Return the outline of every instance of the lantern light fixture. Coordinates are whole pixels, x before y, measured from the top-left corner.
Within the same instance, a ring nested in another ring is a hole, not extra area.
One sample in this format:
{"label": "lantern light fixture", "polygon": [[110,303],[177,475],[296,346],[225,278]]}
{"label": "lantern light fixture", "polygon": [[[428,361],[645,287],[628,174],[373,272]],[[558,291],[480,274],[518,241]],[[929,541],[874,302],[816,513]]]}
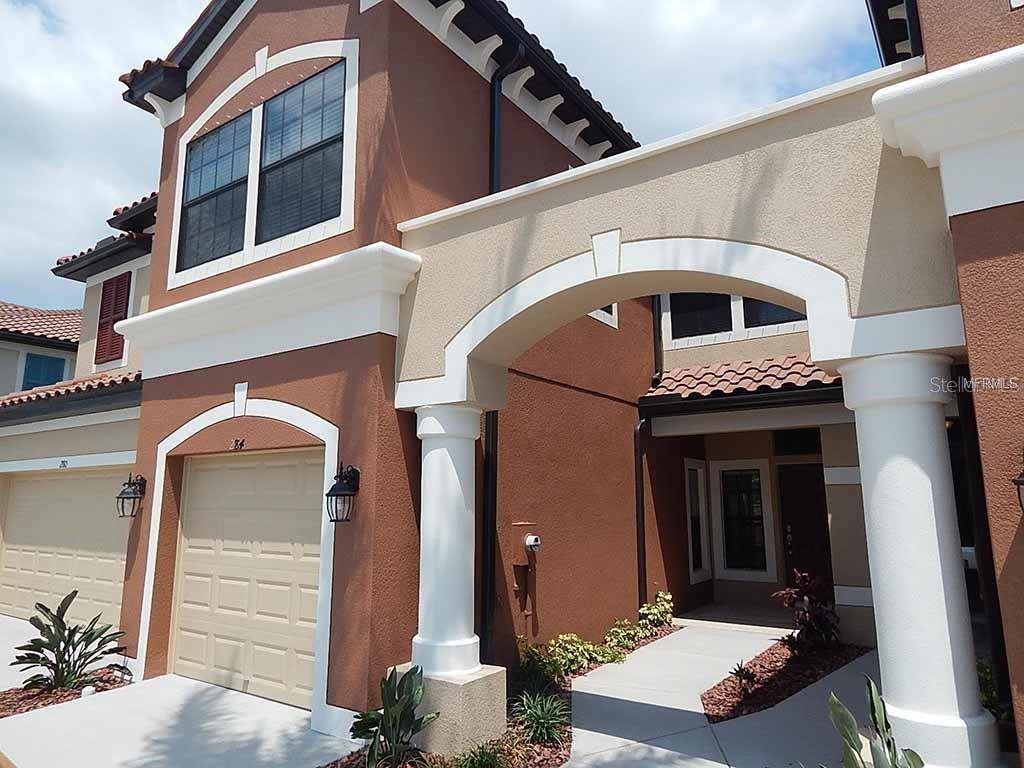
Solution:
{"label": "lantern light fixture", "polygon": [[342,463],[333,485],[326,495],[327,501],[328,517],[332,523],[346,523],[351,521],[359,488],[360,478],[360,470],[350,465],[346,466]]}
{"label": "lantern light fixture", "polygon": [[135,518],[141,510],[146,493],[146,479],[141,475],[130,475],[127,482],[123,483],[123,488],[116,497],[117,511],[120,518]]}

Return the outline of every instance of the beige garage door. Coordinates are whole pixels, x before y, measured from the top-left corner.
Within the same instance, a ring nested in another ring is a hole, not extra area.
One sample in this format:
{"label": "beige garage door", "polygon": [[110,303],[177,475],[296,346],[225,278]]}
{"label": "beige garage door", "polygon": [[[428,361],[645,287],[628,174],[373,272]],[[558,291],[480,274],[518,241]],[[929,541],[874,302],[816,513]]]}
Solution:
{"label": "beige garage door", "polygon": [[0,613],[26,619],[34,613],[34,603],[41,602],[53,609],[67,593],[76,588],[80,593],[70,611],[72,620],[84,622],[98,614],[115,626],[119,624],[127,541],[131,521],[117,518],[114,500],[127,476],[127,469],[28,474],[11,476],[5,505],[0,498],[0,537],[2,544],[0,559]]}
{"label": "beige garage door", "polygon": [[323,450],[190,459],[188,465],[176,588],[176,625],[172,666],[175,673],[309,709],[312,686],[324,477]]}

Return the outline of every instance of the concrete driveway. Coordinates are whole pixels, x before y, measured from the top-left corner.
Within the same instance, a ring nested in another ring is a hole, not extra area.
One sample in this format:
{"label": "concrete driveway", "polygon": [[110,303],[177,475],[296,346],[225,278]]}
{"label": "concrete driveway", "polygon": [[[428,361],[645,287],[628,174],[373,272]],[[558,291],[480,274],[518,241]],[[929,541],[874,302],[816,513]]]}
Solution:
{"label": "concrete driveway", "polygon": [[776,629],[693,622],[674,634],[632,653],[623,664],[606,666],[573,682],[573,758],[569,765],[627,768],[634,766],[759,768],[841,764],[841,746],[828,718],[827,697],[833,690],[863,723],[867,717],[864,695],[864,673],[879,679],[877,655],[872,652],[769,710],[716,725],[708,724],[699,694],[726,677],[739,660],[747,661],[772,645],[780,633]]}
{"label": "concrete driveway", "polygon": [[20,686],[25,679],[33,673],[23,672],[9,666],[15,655],[14,649],[18,646],[24,644],[38,633],[28,622],[20,619],[0,615],[0,691]]}
{"label": "concrete driveway", "polygon": [[63,764],[94,768],[318,768],[356,749],[354,743],[309,731],[309,712],[200,682],[170,675],[0,721],[0,749],[16,768],[52,768]]}

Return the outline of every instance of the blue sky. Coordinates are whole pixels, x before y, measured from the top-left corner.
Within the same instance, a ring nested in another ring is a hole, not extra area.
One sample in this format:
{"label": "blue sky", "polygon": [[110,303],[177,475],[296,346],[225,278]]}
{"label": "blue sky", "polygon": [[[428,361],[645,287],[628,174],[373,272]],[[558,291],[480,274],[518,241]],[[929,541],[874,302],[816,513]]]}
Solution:
{"label": "blue sky", "polygon": [[[160,0],[139,14],[136,0],[0,0],[0,113],[6,117],[0,129],[0,162],[6,183],[0,186],[0,299],[45,307],[76,306],[81,300],[81,286],[49,274],[57,257],[83,250],[110,233],[104,223],[113,208],[154,190],[158,176],[160,129],[155,119],[122,102],[117,75],[169,50],[205,5],[205,0]],[[655,141],[879,67],[864,0],[829,0],[827,14],[819,0],[651,0],[630,4],[612,0],[506,0],[509,6],[642,143]],[[131,34],[117,34],[131,17]]]}

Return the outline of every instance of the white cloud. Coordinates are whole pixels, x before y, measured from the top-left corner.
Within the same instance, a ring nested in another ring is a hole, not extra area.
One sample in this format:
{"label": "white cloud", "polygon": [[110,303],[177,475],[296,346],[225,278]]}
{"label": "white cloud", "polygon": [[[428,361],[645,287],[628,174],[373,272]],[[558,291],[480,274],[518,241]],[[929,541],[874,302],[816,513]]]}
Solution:
{"label": "white cloud", "polygon": [[[167,53],[203,8],[205,0],[0,0],[0,287],[0,298],[43,306],[75,306],[80,300],[80,286],[49,275],[56,257],[81,250],[110,233],[104,223],[113,208],[157,188],[160,132],[156,119],[123,102],[117,76],[149,58]],[[510,7],[640,141],[648,142],[846,77],[876,65],[863,0],[633,0],[507,0]]]}

